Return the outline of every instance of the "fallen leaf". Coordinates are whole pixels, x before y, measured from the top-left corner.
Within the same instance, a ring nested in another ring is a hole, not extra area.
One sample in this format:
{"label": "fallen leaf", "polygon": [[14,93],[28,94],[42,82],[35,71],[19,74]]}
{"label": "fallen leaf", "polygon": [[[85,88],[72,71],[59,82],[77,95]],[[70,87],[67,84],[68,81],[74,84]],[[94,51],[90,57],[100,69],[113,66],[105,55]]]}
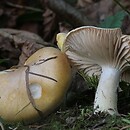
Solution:
{"label": "fallen leaf", "polygon": [[59,25],[57,24],[56,23],[56,16],[54,12],[53,12],[49,9],[47,8],[43,15],[43,20],[44,18],[43,23],[44,28],[43,31],[43,35],[44,33],[43,37],[46,41],[50,41],[53,37],[55,33],[56,27],[56,25]]}
{"label": "fallen leaf", "polygon": [[[18,65],[23,65],[23,64],[28,57],[34,53],[34,52],[43,47],[46,45],[47,45],[47,43],[43,41],[43,39],[39,36],[36,34],[26,31],[17,30],[11,29],[0,29],[0,35],[1,37],[8,38],[8,39],[13,41],[14,43],[13,47],[12,45],[9,41],[7,45],[3,42],[4,43],[2,47],[2,44],[1,47],[5,48],[3,49],[8,49],[8,51],[14,53],[12,54],[15,54],[14,51],[17,48],[21,50],[21,54],[19,58],[19,62]],[[7,46],[8,45],[8,48]],[[13,52],[12,51],[13,49]]]}

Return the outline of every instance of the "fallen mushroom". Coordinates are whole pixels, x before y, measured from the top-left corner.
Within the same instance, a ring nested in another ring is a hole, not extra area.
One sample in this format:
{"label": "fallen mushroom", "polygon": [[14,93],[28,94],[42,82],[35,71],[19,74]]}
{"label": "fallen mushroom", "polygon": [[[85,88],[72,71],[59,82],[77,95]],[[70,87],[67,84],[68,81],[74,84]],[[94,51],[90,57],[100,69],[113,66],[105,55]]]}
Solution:
{"label": "fallen mushroom", "polygon": [[36,119],[40,116],[42,117],[46,116],[56,108],[62,101],[68,88],[71,81],[71,68],[68,62],[66,55],[57,49],[50,47],[46,47],[41,49],[36,52],[30,57],[26,61],[24,66],[16,69],[11,69],[0,72],[0,117],[5,120],[8,121],[32,121]]}
{"label": "fallen mushroom", "polygon": [[129,47],[130,40],[123,36],[121,30],[117,28],[115,29],[106,29],[98,28],[90,26],[85,26],[73,30],[69,32],[66,36],[63,46],[63,51],[66,53],[68,57],[77,69],[84,71],[85,74],[90,76],[93,75],[98,75],[100,76],[99,83],[97,87],[94,104],[94,113],[101,112],[106,112],[112,115],[114,114],[118,114],[117,105],[117,90],[119,86],[119,82],[121,77],[121,73],[127,70],[130,66],[128,62],[130,62],[130,45]]}

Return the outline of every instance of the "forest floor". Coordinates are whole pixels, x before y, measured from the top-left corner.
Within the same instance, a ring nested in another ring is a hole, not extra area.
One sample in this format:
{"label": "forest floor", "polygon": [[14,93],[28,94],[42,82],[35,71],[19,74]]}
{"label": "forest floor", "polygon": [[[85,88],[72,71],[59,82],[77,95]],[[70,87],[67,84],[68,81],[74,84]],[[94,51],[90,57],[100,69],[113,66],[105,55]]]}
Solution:
{"label": "forest floor", "polygon": [[[115,0],[53,0],[39,0],[35,1],[29,0],[1,0],[0,3],[0,71],[4,70],[16,65],[23,65],[26,59],[41,47],[52,46],[57,48],[56,41],[56,34],[59,32],[69,32],[71,29],[85,25],[88,25],[106,28],[112,28],[119,27],[124,34],[130,34],[130,12],[127,10],[130,10],[130,2],[127,0],[120,0],[120,4]],[[59,108],[49,115],[49,116],[34,123],[28,124],[26,122],[18,123],[9,123],[1,119],[0,120],[0,129],[5,130],[130,130],[130,85],[121,81],[120,86],[123,91],[119,93],[118,108],[121,115],[119,116],[112,116],[101,113],[96,115],[93,114],[93,107],[94,95],[96,90],[97,82],[92,82],[87,83],[78,75],[73,81],[71,88],[67,94],[65,99]],[[43,41],[37,37],[37,40],[32,36],[20,31],[23,30],[34,33],[41,37]],[[14,34],[14,30],[9,30],[6,32],[2,30],[3,28],[16,29]],[[13,36],[12,40],[9,38]]]}

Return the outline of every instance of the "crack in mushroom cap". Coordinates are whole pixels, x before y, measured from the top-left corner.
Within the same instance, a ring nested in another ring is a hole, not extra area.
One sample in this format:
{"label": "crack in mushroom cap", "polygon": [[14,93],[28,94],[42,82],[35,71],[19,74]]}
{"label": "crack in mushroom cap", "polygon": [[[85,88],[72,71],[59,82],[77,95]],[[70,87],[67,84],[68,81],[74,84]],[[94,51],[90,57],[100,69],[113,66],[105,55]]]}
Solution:
{"label": "crack in mushroom cap", "polygon": [[73,30],[68,33],[65,40],[63,47],[63,51],[67,54],[69,59],[71,59],[72,63],[80,70],[83,70],[85,74],[87,74],[91,76],[92,74],[99,75],[101,74],[101,68],[102,66],[106,66],[116,68],[121,70],[119,71],[124,71],[130,66],[128,62],[129,60],[130,62],[130,48],[129,44],[130,40],[124,35],[122,35],[122,33],[120,29],[119,28],[111,29],[105,29],[89,26],[85,26]]}

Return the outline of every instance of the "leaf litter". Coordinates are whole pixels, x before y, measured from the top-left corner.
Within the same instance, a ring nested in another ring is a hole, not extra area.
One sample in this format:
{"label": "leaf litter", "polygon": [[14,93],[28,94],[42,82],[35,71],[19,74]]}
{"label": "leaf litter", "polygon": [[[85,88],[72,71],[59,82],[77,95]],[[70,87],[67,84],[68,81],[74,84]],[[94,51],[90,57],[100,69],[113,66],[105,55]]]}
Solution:
{"label": "leaf litter", "polygon": [[[0,3],[0,19],[1,17],[0,26],[0,59],[5,62],[1,62],[0,65],[1,70],[17,65],[23,65],[26,59],[32,54],[39,49],[46,46],[52,46],[57,47],[55,37],[58,32],[67,32],[76,26],[81,26],[74,22],[74,18],[62,15],[61,18],[62,7],[57,13],[56,10],[60,9],[51,8],[46,4],[46,0],[39,0],[35,3],[36,2],[21,0],[15,1],[13,0],[9,1],[5,1],[1,0]],[[125,93],[123,93],[122,91],[119,95],[124,104],[121,106],[119,100],[120,110],[128,115],[117,117],[109,117],[111,116],[101,114],[94,116],[92,106],[95,90],[95,88],[89,87],[90,84],[85,82],[80,75],[76,74],[73,80],[73,82],[69,90],[65,99],[62,105],[55,111],[46,118],[40,121],[33,124],[24,124],[20,123],[12,124],[6,123],[5,121],[1,120],[2,125],[7,129],[17,129],[22,130],[29,129],[34,130],[38,129],[51,130],[80,130],[78,129],[85,130],[118,130],[129,129],[129,123],[130,119],[129,108],[130,108],[128,104],[130,104],[129,99],[130,95],[126,93],[129,92],[129,89],[125,91],[125,84],[122,85]],[[64,14],[67,13],[69,14],[69,11],[74,8],[79,12],[85,15],[80,16],[86,16],[88,23],[83,25],[89,25],[111,27],[116,26],[121,27],[125,34],[130,34],[130,18],[128,14],[124,15],[125,14],[121,15],[122,8],[113,1],[115,0],[69,0],[71,1],[65,0],[66,4],[70,4],[71,8],[64,10]],[[126,0],[120,0],[120,3],[128,10],[130,10],[130,2]],[[126,102],[125,99],[126,94],[128,96]],[[39,8],[40,12],[35,13]],[[13,2],[9,6],[8,2]],[[122,99],[120,95],[124,95]],[[8,61],[4,60],[4,59],[8,59]],[[50,2],[52,0],[47,0]],[[27,17],[22,16],[28,16],[28,20]],[[36,16],[40,16],[39,18]],[[119,14],[116,16],[114,15]]]}

